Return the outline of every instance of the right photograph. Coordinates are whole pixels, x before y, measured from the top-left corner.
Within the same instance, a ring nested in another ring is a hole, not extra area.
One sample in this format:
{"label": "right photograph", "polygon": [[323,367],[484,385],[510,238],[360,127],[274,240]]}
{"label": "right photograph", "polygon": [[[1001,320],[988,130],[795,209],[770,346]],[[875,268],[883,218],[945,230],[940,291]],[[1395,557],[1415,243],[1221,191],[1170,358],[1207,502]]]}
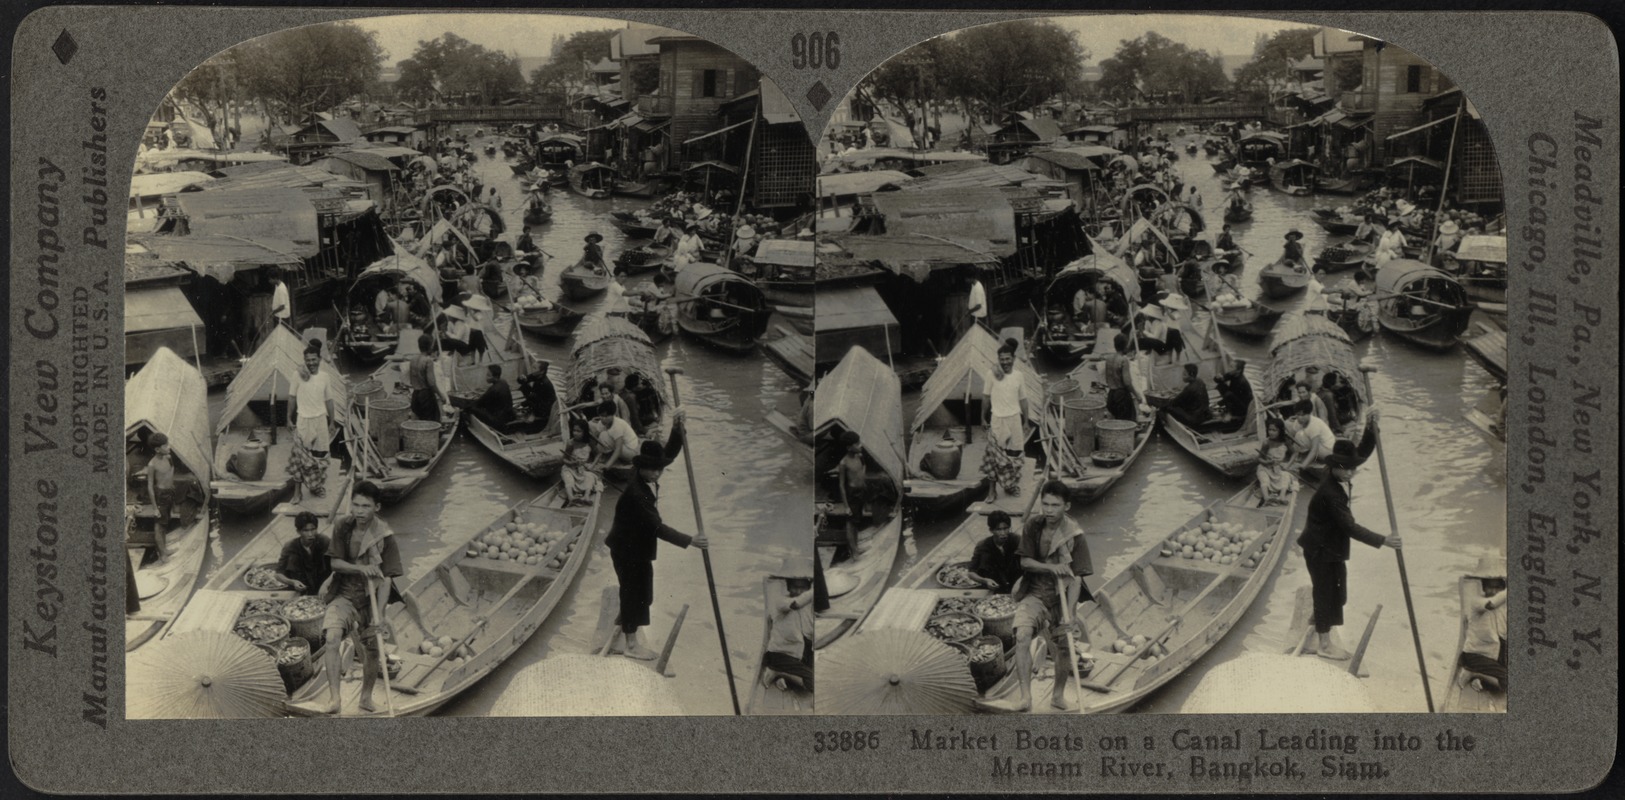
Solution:
{"label": "right photograph", "polygon": [[1472,98],[1423,56],[1357,32],[1264,19],[1190,15],[1097,15],[1020,20],[965,29],[920,43],[882,64],[845,96],[818,141],[816,274],[810,415],[816,477],[815,650],[818,714],[1506,712],[1508,697],[1506,542],[1506,227],[1499,162]]}

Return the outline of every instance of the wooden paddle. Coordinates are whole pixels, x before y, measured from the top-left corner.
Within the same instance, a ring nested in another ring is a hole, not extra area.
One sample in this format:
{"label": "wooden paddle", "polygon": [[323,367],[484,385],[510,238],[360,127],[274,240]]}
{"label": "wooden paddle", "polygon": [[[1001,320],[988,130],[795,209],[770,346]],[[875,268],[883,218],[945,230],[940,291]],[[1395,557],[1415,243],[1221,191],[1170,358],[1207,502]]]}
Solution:
{"label": "wooden paddle", "polygon": [[[371,613],[371,619],[374,629],[374,634],[379,650],[379,667],[381,671],[386,695],[386,708],[390,717],[394,717],[393,692],[389,675],[387,656],[384,647],[385,643],[384,634],[384,620],[381,616],[373,581],[369,579],[367,588]],[[386,576],[381,579],[386,582],[390,579]]]}
{"label": "wooden paddle", "polygon": [[[1411,593],[1403,550],[1395,547],[1395,554],[1414,645],[1416,653],[1428,712],[1433,713],[1435,709]],[[1376,447],[1391,536],[1398,536],[1397,519],[1386,463],[1380,428],[1376,433]],[[1366,395],[1369,402],[1375,402],[1370,375],[1376,371],[1376,367],[1361,363],[1360,368],[1366,388]]]}
{"label": "wooden paddle", "polygon": [[[712,607],[716,623],[734,712],[736,716],[742,714],[726,639],[709,549],[701,550]],[[682,449],[695,518],[697,532],[703,536],[704,526],[692,459],[692,447],[686,440]],[[684,371],[679,367],[670,367],[666,369],[671,383],[674,405],[681,406],[680,390],[676,377]]]}

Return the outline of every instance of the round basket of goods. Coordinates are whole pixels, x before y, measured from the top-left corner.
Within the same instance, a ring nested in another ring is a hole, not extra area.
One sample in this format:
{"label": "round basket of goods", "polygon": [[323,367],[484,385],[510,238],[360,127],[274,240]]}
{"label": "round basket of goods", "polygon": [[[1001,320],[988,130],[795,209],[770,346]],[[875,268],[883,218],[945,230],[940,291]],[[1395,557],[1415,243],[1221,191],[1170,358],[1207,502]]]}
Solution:
{"label": "round basket of goods", "polygon": [[966,561],[946,565],[937,571],[936,580],[939,585],[951,589],[966,589],[979,588],[981,584],[970,570],[970,562]]}
{"label": "round basket of goods", "polygon": [[427,465],[430,459],[429,455],[424,453],[412,451],[403,451],[396,454],[396,460],[399,466],[406,469],[419,469]]}
{"label": "round basket of goods", "polygon": [[289,621],[292,634],[313,643],[320,643],[323,639],[322,623],[326,612],[326,606],[319,597],[306,595],[284,603],[281,612],[282,617]]}
{"label": "round basket of goods", "polygon": [[1110,468],[1119,466],[1126,460],[1127,456],[1123,453],[1112,451],[1097,451],[1091,455],[1091,459],[1094,465],[1103,468]]}
{"label": "round basket of goods", "polygon": [[283,590],[287,588],[277,576],[277,564],[273,563],[253,565],[245,571],[243,577],[244,584],[252,589],[263,591],[274,591]]}
{"label": "round basket of goods", "polygon": [[983,622],[973,614],[962,612],[952,612],[933,617],[926,623],[926,631],[934,637],[943,641],[964,643],[981,634],[983,629]]}
{"label": "round basket of goods", "polygon": [[1003,594],[995,594],[977,601],[971,611],[983,621],[985,633],[999,638],[1007,647],[1014,644],[1014,617],[1018,603],[1010,596]]}
{"label": "round basket of goods", "polygon": [[266,650],[274,655],[278,646],[287,639],[291,629],[289,622],[279,616],[265,615],[240,617],[233,629],[233,633],[249,642]]}
{"label": "round basket of goods", "polygon": [[932,613],[933,617],[955,612],[964,613],[973,613],[977,598],[967,597],[945,597],[939,599]]}

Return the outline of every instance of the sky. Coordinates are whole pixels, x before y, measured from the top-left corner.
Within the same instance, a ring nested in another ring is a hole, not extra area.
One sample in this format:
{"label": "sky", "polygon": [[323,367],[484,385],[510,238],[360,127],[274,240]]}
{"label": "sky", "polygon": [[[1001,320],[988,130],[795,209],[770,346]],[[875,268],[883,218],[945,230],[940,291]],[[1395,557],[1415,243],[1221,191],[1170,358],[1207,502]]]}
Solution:
{"label": "sky", "polygon": [[[522,56],[544,56],[555,32],[567,36],[582,31],[625,27],[623,20],[544,14],[488,14],[448,13],[369,18],[355,21],[362,29],[376,32],[391,65],[412,55],[419,40],[435,39],[447,30],[486,48]],[[1278,21],[1208,15],[1116,14],[1092,16],[1067,16],[1050,18],[1062,27],[1079,32],[1079,41],[1093,53],[1089,63],[1096,64],[1113,54],[1122,40],[1135,38],[1150,30],[1196,49],[1231,55],[1251,55],[1255,35],[1303,25]],[[516,25],[516,17],[524,21]]]}
{"label": "sky", "polygon": [[1150,30],[1194,49],[1229,55],[1252,55],[1255,36],[1298,27],[1313,27],[1308,24],[1215,15],[1127,14],[1053,17],[1049,19],[1064,29],[1078,31],[1078,41],[1091,52],[1088,64],[1097,65],[1114,54],[1122,41],[1137,38]]}
{"label": "sky", "polygon": [[554,34],[563,34],[566,38],[578,32],[611,28],[625,28],[625,20],[545,14],[489,14],[447,13],[443,14],[417,14],[359,19],[353,22],[363,30],[375,32],[379,43],[386,52],[386,65],[392,65],[413,55],[419,41],[433,40],[448,31],[488,49],[520,56],[546,57]]}

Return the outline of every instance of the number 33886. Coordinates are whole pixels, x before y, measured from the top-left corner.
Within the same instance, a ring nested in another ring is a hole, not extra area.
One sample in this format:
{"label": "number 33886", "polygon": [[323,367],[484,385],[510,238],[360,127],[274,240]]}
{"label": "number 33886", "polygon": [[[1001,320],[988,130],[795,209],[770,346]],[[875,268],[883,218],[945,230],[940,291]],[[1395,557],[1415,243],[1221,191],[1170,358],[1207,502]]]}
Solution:
{"label": "number 33886", "polygon": [[825,33],[815,32],[810,34],[796,33],[791,37],[792,65],[793,69],[838,69],[840,64],[840,37],[835,31]]}
{"label": "number 33886", "polygon": [[881,743],[879,731],[847,731],[814,732],[814,745],[813,749],[815,753],[834,752],[848,752],[880,749]]}

